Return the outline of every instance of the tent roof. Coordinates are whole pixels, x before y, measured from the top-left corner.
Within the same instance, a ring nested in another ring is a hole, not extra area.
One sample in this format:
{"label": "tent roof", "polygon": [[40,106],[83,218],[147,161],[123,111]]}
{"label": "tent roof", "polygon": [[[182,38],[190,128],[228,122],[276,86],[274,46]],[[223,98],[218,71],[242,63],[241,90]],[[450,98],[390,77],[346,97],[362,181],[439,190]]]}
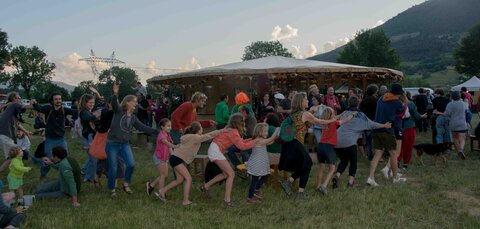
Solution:
{"label": "tent roof", "polygon": [[460,91],[462,87],[466,87],[468,91],[480,91],[480,79],[479,79],[475,76],[472,77],[472,78],[467,81],[463,83],[458,85],[451,88],[452,91]]}
{"label": "tent roof", "polygon": [[387,78],[398,80],[403,78],[403,73],[399,71],[385,68],[360,66],[334,63],[328,62],[309,60],[291,58],[275,56],[261,58],[228,64],[211,67],[173,74],[156,76],[148,80],[149,83],[170,79],[186,78],[191,77],[214,76],[245,75],[249,76],[261,74],[277,74],[300,73],[349,73],[353,75],[372,74],[387,76]]}

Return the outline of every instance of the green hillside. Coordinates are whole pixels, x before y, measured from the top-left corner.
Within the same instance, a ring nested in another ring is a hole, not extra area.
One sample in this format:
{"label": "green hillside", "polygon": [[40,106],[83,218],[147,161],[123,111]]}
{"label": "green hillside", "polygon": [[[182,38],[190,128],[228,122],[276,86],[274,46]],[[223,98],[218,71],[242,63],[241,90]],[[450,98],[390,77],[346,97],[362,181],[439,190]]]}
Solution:
{"label": "green hillside", "polygon": [[[459,41],[466,31],[480,22],[480,0],[430,0],[412,7],[394,17],[378,28],[383,29],[386,34],[391,40],[392,45],[400,56],[402,60],[402,70],[407,75],[419,75],[426,76],[431,75],[432,80],[443,72],[450,72],[446,76],[452,76],[451,70],[447,70],[447,66],[452,66],[454,63],[452,53],[458,46]],[[344,47],[341,47],[330,52],[314,56],[308,59],[335,62],[338,54]]]}

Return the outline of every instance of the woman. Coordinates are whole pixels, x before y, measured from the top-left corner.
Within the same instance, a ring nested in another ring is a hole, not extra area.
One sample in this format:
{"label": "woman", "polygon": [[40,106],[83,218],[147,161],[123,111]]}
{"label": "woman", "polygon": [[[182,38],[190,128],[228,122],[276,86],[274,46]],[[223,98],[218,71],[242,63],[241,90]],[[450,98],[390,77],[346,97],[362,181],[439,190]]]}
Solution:
{"label": "woman", "polygon": [[267,92],[263,97],[263,100],[260,102],[258,110],[258,117],[259,122],[263,122],[265,119],[268,113],[273,112],[274,112],[274,108],[271,103],[270,100],[270,96]]}
{"label": "woman", "polygon": [[333,121],[331,120],[328,121],[315,118],[310,112],[306,112],[305,110],[308,106],[308,100],[305,93],[298,93],[293,98],[291,109],[291,115],[293,119],[293,125],[296,129],[296,133],[293,140],[284,144],[283,143],[279,165],[279,170],[283,170],[293,172],[291,176],[286,180],[280,182],[282,187],[286,194],[290,196],[292,193],[292,184],[296,179],[300,178],[299,187],[297,198],[302,199],[306,198],[304,190],[308,181],[310,171],[312,165],[312,161],[309,154],[305,149],[303,145],[304,143],[304,138],[309,126],[312,124],[327,124]]}
{"label": "woman", "polygon": [[100,112],[98,111],[92,112],[95,104],[95,99],[92,95],[88,94],[84,94],[80,99],[79,107],[79,116],[82,127],[82,135],[86,141],[85,144],[87,146],[87,150],[88,160],[84,166],[85,175],[83,180],[86,182],[99,183],[95,176],[97,161],[89,152],[89,147],[93,140],[95,133],[95,126],[94,122],[98,120],[100,116]]}
{"label": "woman", "polygon": [[126,193],[131,194],[133,193],[129,186],[131,181],[134,167],[134,160],[130,144],[132,132],[134,127],[139,130],[147,133],[151,135],[158,135],[159,131],[144,125],[137,118],[134,114],[137,104],[137,98],[133,95],[127,95],[119,105],[117,99],[119,88],[116,82],[113,87],[113,95],[111,100],[114,113],[107,139],[106,150],[109,170],[108,173],[108,187],[111,191],[111,196],[116,197],[115,186],[115,182],[117,174],[117,164],[118,162],[117,157],[122,157],[126,165],[123,189]]}
{"label": "woman", "polygon": [[338,138],[338,142],[334,149],[340,160],[340,162],[337,168],[336,174],[332,180],[332,184],[333,188],[337,188],[341,174],[345,171],[346,167],[349,166],[349,174],[347,187],[354,187],[354,180],[357,169],[357,140],[361,137],[365,130],[369,130],[381,128],[390,128],[392,123],[388,123],[383,124],[372,121],[362,112],[358,109],[359,101],[358,97],[352,95],[348,100],[348,107],[343,116],[345,118],[354,112],[358,112],[351,121],[344,124],[337,130]]}
{"label": "woman", "polygon": [[464,153],[464,149],[466,134],[468,130],[466,119],[466,113],[469,106],[463,102],[460,98],[460,94],[457,90],[451,93],[451,97],[453,101],[447,104],[445,111],[443,113],[436,111],[433,112],[446,117],[449,118],[449,127],[452,132],[453,140],[455,147],[458,151],[458,156],[463,160],[467,159],[466,158]]}

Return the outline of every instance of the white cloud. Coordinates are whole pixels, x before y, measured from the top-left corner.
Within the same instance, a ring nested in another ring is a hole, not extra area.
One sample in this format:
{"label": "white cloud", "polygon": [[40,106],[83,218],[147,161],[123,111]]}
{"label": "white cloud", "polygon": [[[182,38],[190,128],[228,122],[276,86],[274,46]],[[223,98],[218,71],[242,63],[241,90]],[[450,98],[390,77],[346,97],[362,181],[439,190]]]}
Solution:
{"label": "white cloud", "polygon": [[193,70],[202,68],[198,59],[194,57],[192,57],[190,61],[182,66],[178,68],[179,70],[184,71]]}
{"label": "white cloud", "polygon": [[156,62],[153,60],[152,60],[146,64],[146,68],[145,68],[144,72],[150,74],[158,74],[159,71],[158,70],[156,67]]}
{"label": "white cloud", "polygon": [[[52,78],[52,80],[62,82],[73,85],[77,85],[79,82],[87,80],[98,80],[97,76],[94,76],[92,72],[91,67],[88,63],[83,61],[78,60],[84,58],[78,54],[79,53],[74,52],[65,57],[57,58],[59,59],[53,58],[52,62],[56,64],[55,74]],[[97,69],[100,73],[103,70],[110,68],[106,63],[97,63]]]}
{"label": "white cloud", "polygon": [[323,49],[324,52],[328,52],[333,50],[346,44],[352,40],[351,38],[347,37],[343,38],[342,38],[336,41],[328,41],[328,42],[324,44]]}
{"label": "white cloud", "polygon": [[378,27],[379,26],[385,23],[383,20],[378,20],[374,26],[372,28]]}
{"label": "white cloud", "polygon": [[296,58],[301,59],[303,58],[303,54],[302,56],[300,49],[300,46],[292,45],[292,47],[291,51],[292,55]]}
{"label": "white cloud", "polygon": [[298,29],[296,28],[294,28],[287,24],[284,28],[281,28],[279,25],[275,26],[271,34],[272,40],[282,40],[287,39],[298,36]]}
{"label": "white cloud", "polygon": [[306,50],[302,52],[301,47],[298,45],[292,45],[290,50],[292,54],[295,58],[301,59],[310,57],[316,54],[317,53],[317,49],[315,45],[314,44],[310,44],[309,46],[305,48]]}
{"label": "white cloud", "polygon": [[307,48],[307,51],[305,53],[305,57],[307,57],[307,58],[312,56],[316,54],[317,53],[317,49],[315,45],[314,44],[310,44]]}

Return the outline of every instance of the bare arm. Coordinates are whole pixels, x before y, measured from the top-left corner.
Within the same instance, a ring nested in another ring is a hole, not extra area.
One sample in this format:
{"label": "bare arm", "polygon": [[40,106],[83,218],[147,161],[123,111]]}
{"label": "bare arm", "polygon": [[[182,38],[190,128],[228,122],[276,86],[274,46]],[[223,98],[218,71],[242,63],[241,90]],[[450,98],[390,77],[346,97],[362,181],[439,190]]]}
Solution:
{"label": "bare arm", "polygon": [[303,112],[302,117],[302,121],[306,121],[314,124],[323,125],[328,124],[336,120],[324,120],[315,118],[311,113],[307,112]]}
{"label": "bare arm", "polygon": [[263,139],[259,138],[255,139],[255,145],[258,146],[262,146],[269,145],[273,144],[278,137],[279,136],[280,128],[276,128],[275,132],[273,133],[271,137]]}
{"label": "bare arm", "polygon": [[166,145],[170,148],[176,148],[176,145],[175,145],[171,143],[165,139],[162,139],[161,142]]}

